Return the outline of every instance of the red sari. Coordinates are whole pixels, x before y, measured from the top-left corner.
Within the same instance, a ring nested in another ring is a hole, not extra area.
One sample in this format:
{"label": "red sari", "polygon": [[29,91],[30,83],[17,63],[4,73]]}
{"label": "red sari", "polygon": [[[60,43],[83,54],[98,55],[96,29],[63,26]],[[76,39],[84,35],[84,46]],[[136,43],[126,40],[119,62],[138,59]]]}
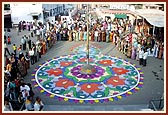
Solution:
{"label": "red sari", "polygon": [[102,41],[105,42],[106,40],[106,34],[103,30],[102,35]]}
{"label": "red sari", "polygon": [[91,41],[94,41],[94,31],[92,31],[91,34]]}

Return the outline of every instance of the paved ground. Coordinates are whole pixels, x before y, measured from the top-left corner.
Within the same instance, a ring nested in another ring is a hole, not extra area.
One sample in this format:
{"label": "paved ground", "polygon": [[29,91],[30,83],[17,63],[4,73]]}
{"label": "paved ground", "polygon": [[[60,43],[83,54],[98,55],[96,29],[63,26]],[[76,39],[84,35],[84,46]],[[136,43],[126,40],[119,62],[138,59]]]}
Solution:
{"label": "paved ground", "polygon": [[[146,109],[148,105],[150,100],[154,98],[158,98],[162,96],[164,92],[164,61],[163,59],[159,59],[152,57],[148,57],[147,64],[146,68],[141,66],[142,70],[144,73],[144,83],[143,88],[142,88],[137,92],[132,95],[125,98],[121,99],[118,101],[111,102],[107,103],[91,104],[76,104],[62,101],[58,101],[55,99],[48,97],[43,94],[40,93],[38,89],[33,89],[35,93],[35,96],[40,96],[46,106],[45,105],[45,110],[50,111],[137,111],[141,109]],[[26,83],[27,82],[31,82],[31,73],[33,70],[35,68],[46,60],[50,59],[53,57],[57,56],[70,54],[72,53],[69,49],[73,46],[80,43],[85,43],[83,42],[75,42],[63,41],[59,41],[49,50],[48,50],[47,54],[43,55],[41,59],[28,70],[28,74],[25,78]],[[113,44],[111,43],[99,42],[98,45],[102,46],[101,50],[103,54],[108,54],[121,57],[124,59],[128,60],[137,65],[138,65],[138,61],[129,59],[117,50]],[[17,46],[21,44],[20,39],[21,41],[21,36],[25,34],[29,36],[30,32],[26,31],[21,32],[19,36],[16,34],[16,30],[12,30],[10,34],[12,43],[13,44],[14,42]],[[155,76],[153,72],[157,72],[158,76],[159,77]],[[36,37],[32,38],[33,41],[36,41]],[[10,45],[9,47],[11,51],[12,49],[12,45]]]}

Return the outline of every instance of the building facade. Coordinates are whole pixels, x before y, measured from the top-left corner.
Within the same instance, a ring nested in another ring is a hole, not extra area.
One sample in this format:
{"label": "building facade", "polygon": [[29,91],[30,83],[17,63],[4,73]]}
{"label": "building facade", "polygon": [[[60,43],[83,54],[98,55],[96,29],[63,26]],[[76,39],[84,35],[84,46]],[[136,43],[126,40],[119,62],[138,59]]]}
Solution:
{"label": "building facade", "polygon": [[36,19],[39,22],[45,23],[47,20],[51,21],[51,20],[55,21],[58,16],[70,16],[70,17],[75,14],[76,14],[77,10],[77,8],[75,4],[48,4],[38,3],[34,3],[28,2],[30,3],[8,3],[4,3],[4,22],[5,28],[10,28],[14,26],[12,25],[16,25],[19,24],[20,21],[31,22],[32,22]]}
{"label": "building facade", "polygon": [[77,12],[77,5],[75,4],[43,4],[42,8],[43,8],[44,17],[45,21],[49,20],[50,21],[56,21],[59,16],[68,16],[70,17],[76,14]]}
{"label": "building facade", "polygon": [[11,17],[13,24],[17,24],[21,21],[29,22],[33,22],[36,18],[36,20],[41,22],[45,21],[43,19],[42,4],[40,3],[33,3],[35,4],[29,3],[24,4],[26,3],[16,3],[10,4],[11,6]]}

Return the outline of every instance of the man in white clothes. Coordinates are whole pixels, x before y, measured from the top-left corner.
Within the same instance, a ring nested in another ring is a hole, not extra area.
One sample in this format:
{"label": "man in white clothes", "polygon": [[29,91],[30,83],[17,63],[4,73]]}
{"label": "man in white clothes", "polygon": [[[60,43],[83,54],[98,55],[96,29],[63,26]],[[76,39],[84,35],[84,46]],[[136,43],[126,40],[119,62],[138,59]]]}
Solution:
{"label": "man in white clothes", "polygon": [[20,90],[22,94],[23,98],[27,99],[27,98],[29,95],[30,87],[24,83],[22,83],[20,87]]}
{"label": "man in white clothes", "polygon": [[95,32],[94,36],[95,34],[95,41],[98,41],[98,30],[96,28]]}
{"label": "man in white clothes", "polygon": [[29,53],[31,64],[32,66],[35,62],[34,61],[34,50],[31,48],[30,47]]}
{"label": "man in white clothes", "polygon": [[146,66],[147,61],[148,53],[147,49],[143,50],[145,51],[143,55],[143,66]]}
{"label": "man in white clothes", "polygon": [[143,63],[143,56],[144,52],[142,48],[139,50],[139,65],[142,65]]}

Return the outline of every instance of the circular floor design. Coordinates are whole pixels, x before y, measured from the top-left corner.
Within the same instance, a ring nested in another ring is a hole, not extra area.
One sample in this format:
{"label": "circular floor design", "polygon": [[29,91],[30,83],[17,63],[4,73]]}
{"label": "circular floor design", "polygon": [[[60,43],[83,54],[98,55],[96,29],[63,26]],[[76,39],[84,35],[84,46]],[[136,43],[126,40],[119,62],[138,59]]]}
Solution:
{"label": "circular floor design", "polygon": [[[32,74],[32,81],[35,87],[39,89],[41,93],[43,93],[47,96],[57,99],[61,101],[61,100],[78,103],[95,103],[102,102],[100,103],[117,100],[127,96],[131,95],[137,91],[142,87],[143,83],[143,73],[140,68],[133,64],[127,61],[120,58],[108,55],[99,54],[99,49],[93,46],[91,48],[94,53],[91,53],[89,61],[91,65],[93,65],[96,69],[96,74],[84,74],[80,73],[80,68],[86,64],[87,57],[83,54],[83,46],[79,46],[73,49],[73,51],[77,51],[76,54],[67,55],[51,58],[53,59],[48,60],[42,64],[37,67]],[[92,71],[91,69],[87,71]]]}

